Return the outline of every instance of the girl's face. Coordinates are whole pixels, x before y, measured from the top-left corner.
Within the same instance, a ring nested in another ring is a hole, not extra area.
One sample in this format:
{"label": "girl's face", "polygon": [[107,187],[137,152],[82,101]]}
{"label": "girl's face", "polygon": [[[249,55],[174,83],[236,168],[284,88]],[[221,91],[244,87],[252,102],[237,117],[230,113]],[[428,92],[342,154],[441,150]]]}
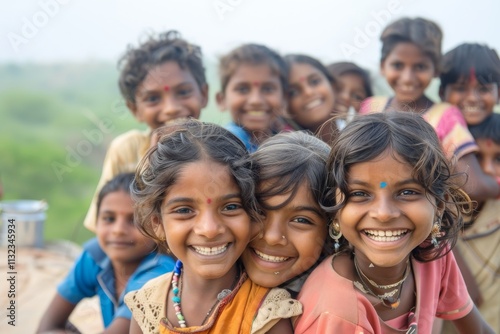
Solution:
{"label": "girl's face", "polygon": [[133,267],[138,265],[145,256],[153,250],[155,244],[153,240],[145,236],[135,227],[133,218],[134,212],[133,206],[134,204],[129,194],[120,190],[105,195],[101,203],[98,213],[96,228],[96,233],[99,244],[102,249],[110,259],[112,263]]}
{"label": "girl's face", "polygon": [[484,84],[479,83],[474,76],[471,80],[461,77],[456,83],[447,85],[444,92],[444,100],[447,102],[456,106],[461,110],[468,125],[474,125],[479,124],[491,114],[495,105],[499,102],[499,88],[496,83]]}
{"label": "girl's face", "polygon": [[349,107],[353,107],[357,113],[359,112],[361,105],[362,101],[367,98],[367,92],[365,91],[363,78],[359,75],[355,73],[347,73],[339,76],[335,111],[341,114],[347,114]]}
{"label": "girl's face", "polygon": [[[261,238],[253,240],[243,254],[242,259],[249,277],[256,283],[265,287],[275,287],[306,271],[318,260],[324,245],[327,233],[327,220],[324,213],[313,198],[308,183],[303,182],[293,199],[285,206],[279,209],[265,211],[264,230]],[[287,200],[289,194],[273,196],[264,203],[275,207]]]}
{"label": "girl's face", "polygon": [[290,89],[289,90],[289,112],[291,116],[298,124],[307,129],[314,131],[330,118],[331,118],[335,101],[335,94],[331,84],[323,73],[311,65],[303,63],[296,63],[292,65],[289,76]]}
{"label": "girl's face", "polygon": [[274,73],[269,65],[265,64],[254,65],[248,64],[241,64],[237,68],[229,80],[224,92],[217,94],[217,100],[221,110],[229,110],[231,114],[233,121],[240,126],[251,132],[262,132],[266,133],[270,132],[273,123],[278,116],[282,115],[285,104],[283,89],[278,75]]}
{"label": "girl's face", "polygon": [[206,279],[220,278],[229,272],[243,252],[252,236],[258,233],[258,224],[252,223],[248,214],[243,208],[240,189],[229,172],[228,167],[218,163],[206,160],[187,163],[179,172],[176,182],[169,188],[161,206],[161,227],[156,229],[158,234],[166,236],[166,241],[172,253],[184,263],[184,268],[199,277]]}
{"label": "girl's face", "polygon": [[396,155],[397,161],[392,155],[392,151],[387,150],[378,157],[370,161],[355,164],[349,170],[347,183],[349,191],[346,195],[346,205],[338,212],[337,217],[341,231],[345,237],[355,249],[357,254],[365,257],[376,266],[383,267],[391,267],[406,261],[410,253],[430,235],[432,226],[439,214],[436,207],[436,200],[431,201],[426,197],[425,190],[412,176],[412,167],[407,163],[402,163],[403,159]]}
{"label": "girl's face", "polygon": [[424,95],[424,91],[430,83],[432,79],[436,74],[436,70],[431,58],[424,54],[418,46],[412,43],[407,42],[403,42],[397,44],[381,64],[381,72],[390,86],[394,90],[396,100],[409,103],[416,101]]}
{"label": "girl's face", "polygon": [[145,123],[153,130],[175,120],[185,118],[199,118],[201,109],[205,107],[207,103],[208,88],[206,86],[201,89],[189,70],[181,68],[176,61],[168,61],[152,68],[137,89],[135,99],[136,103],[128,103],[128,106],[139,121]]}

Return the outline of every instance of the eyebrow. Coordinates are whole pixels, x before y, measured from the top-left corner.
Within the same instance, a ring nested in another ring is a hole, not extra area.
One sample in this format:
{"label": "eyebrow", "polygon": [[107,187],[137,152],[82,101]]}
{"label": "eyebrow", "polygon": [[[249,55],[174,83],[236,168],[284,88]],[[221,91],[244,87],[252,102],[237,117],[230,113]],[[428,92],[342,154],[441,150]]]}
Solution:
{"label": "eyebrow", "polygon": [[[139,89],[138,91],[138,95],[146,95],[150,93],[155,93],[159,91],[163,91],[163,87],[162,89]],[[183,85],[194,85],[194,83],[190,81],[184,81],[174,85],[169,85],[170,90],[171,90]]]}
{"label": "eyebrow", "polygon": [[[348,185],[355,184],[355,185],[359,185],[367,187],[371,187],[371,184],[367,182],[361,180],[357,180],[356,179],[352,180],[348,180]],[[399,186],[410,184],[418,184],[420,183],[416,180],[412,178],[408,179],[406,179],[398,182],[394,185]]]}
{"label": "eyebrow", "polygon": [[320,217],[321,217],[325,214],[323,213],[315,207],[311,206],[295,206],[294,209],[294,211],[309,211],[314,213]]}
{"label": "eyebrow", "polygon": [[[193,203],[197,202],[192,198],[188,197],[177,197],[170,200],[163,205],[164,207],[169,206],[176,203]],[[231,193],[214,199],[217,201],[224,201],[230,199],[241,199],[241,194],[239,193]]]}

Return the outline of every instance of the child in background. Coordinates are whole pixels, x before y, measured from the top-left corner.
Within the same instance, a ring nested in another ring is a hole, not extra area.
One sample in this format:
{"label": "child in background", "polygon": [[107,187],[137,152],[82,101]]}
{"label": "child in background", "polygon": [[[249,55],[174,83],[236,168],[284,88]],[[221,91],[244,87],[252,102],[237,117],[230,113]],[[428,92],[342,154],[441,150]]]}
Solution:
{"label": "child in background", "polygon": [[495,104],[499,103],[500,89],[500,60],[496,51],[485,45],[465,43],[460,45],[448,52],[443,56],[443,70],[440,76],[441,82],[439,93],[442,100],[458,107],[463,114],[468,126],[477,125],[483,122],[493,111]]}
{"label": "child in background", "polygon": [[440,103],[434,104],[425,94],[425,90],[433,78],[439,74],[441,59],[441,49],[442,31],[436,23],[422,18],[402,18],[388,25],[381,34],[382,48],[381,71],[386,80],[394,91],[394,97],[372,97],[364,101],[360,110],[360,114],[389,111],[406,111],[418,113],[433,126],[448,158],[458,159],[456,166],[458,172],[464,172],[469,176],[459,181],[468,195],[475,201],[483,201],[489,198],[494,198],[500,194],[500,187],[491,176],[486,175],[481,169],[474,154],[478,149],[461,113],[457,108],[446,103]]}
{"label": "child in background", "polygon": [[344,115],[344,123],[341,128],[345,127],[346,121],[350,121],[359,111],[361,107],[361,102],[367,98],[373,96],[370,78],[368,72],[352,62],[338,62],[330,64],[327,68],[329,72],[335,80],[336,84],[336,94],[335,113],[337,114]]}
{"label": "child in background", "polygon": [[286,104],[285,99],[285,93],[287,89],[287,67],[281,56],[265,46],[256,44],[245,44],[233,50],[220,59],[219,70],[221,85],[221,90],[216,96],[219,107],[222,111],[229,110],[233,121],[226,126],[230,131],[243,141],[249,152],[254,152],[265,139],[283,130],[280,119],[283,115]]}
{"label": "child in background", "polygon": [[289,123],[297,130],[308,130],[313,133],[317,134],[321,127],[326,122],[333,116],[335,100],[334,83],[333,79],[325,67],[317,60],[307,55],[295,54],[285,56],[285,60],[289,68],[288,84],[289,82],[288,99]]}
{"label": "child in background", "polygon": [[263,210],[264,229],[261,235],[251,242],[243,254],[242,259],[249,277],[256,283],[265,287],[275,287],[280,286],[287,289],[295,296],[315,264],[331,253],[333,243],[327,238],[329,217],[321,206],[331,206],[326,195],[326,162],[330,147],[319,139],[303,132],[292,132],[279,134],[265,141],[252,156],[258,169],[256,196]]}
{"label": "child in background", "polygon": [[[454,252],[458,251],[472,275],[473,282],[468,282],[467,277],[464,276],[468,288],[478,286],[480,295],[476,304],[481,314],[496,333],[500,333],[500,275],[500,199],[492,199],[480,204],[477,209],[478,213],[470,224],[464,230],[455,247]],[[479,124],[468,126],[480,149],[477,154],[479,162],[484,172],[500,180],[500,114],[492,114]],[[456,333],[449,324],[445,324],[443,333]]]}
{"label": "child in background", "polygon": [[174,268],[174,260],[166,255],[161,255],[156,252],[155,242],[142,235],[134,224],[133,202],[130,195],[130,187],[135,174],[129,173],[118,175],[102,187],[97,200],[97,219],[96,230],[97,238],[92,239],[83,246],[84,250],[63,282],[58,286],[56,295],[42,318],[37,333],[53,332],[58,330],[63,332],[70,315],[78,303],[84,298],[98,295],[105,329],[103,333],[127,333],[130,324],[131,312],[124,303],[123,299],[126,293],[137,289],[151,279]]}
{"label": "child in background", "polygon": [[325,260],[310,274],[298,296],[304,307],[303,314],[296,323],[295,333],[431,333],[435,316],[453,321],[461,333],[493,333],[472,303],[453,255],[450,251],[462,226],[463,204],[468,203],[463,192],[456,188],[448,161],[439,146],[439,141],[433,128],[415,113],[389,112],[358,117],[348,124],[333,144],[327,165],[330,194],[337,204],[331,208],[337,214],[328,231],[339,251]]}
{"label": "child in background", "polygon": [[119,84],[121,93],[126,102],[128,108],[139,122],[144,123],[149,127],[147,131],[132,130],[119,136],[112,141],[106,155],[97,189],[84,222],[85,226],[93,232],[95,228],[96,202],[98,192],[102,185],[119,173],[134,171],[137,164],[150,146],[151,132],[166,123],[185,118],[199,118],[201,109],[207,105],[208,87],[206,81],[200,48],[182,39],[176,31],[170,31],[155,37],[151,37],[136,48],[130,47],[120,61],[121,69]]}
{"label": "child in background", "polygon": [[293,333],[290,320],[286,318],[300,314],[301,308],[297,301],[291,300],[287,290],[275,291],[261,287],[249,280],[245,271],[238,260],[252,238],[258,234],[260,229],[258,209],[254,193],[255,183],[255,167],[243,143],[226,129],[214,124],[191,121],[184,124],[174,125],[145,156],[137,170],[133,190],[139,226],[143,232],[159,242],[178,258],[174,272],[163,275],[151,281],[140,290],[126,296],[126,302],[133,314],[130,333],[176,333],[180,332],[217,333]]}

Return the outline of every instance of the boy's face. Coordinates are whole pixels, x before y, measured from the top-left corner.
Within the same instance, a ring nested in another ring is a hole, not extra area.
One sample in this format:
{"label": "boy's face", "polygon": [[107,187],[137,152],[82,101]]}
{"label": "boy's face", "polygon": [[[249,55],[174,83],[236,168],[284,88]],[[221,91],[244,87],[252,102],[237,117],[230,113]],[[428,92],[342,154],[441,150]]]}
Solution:
{"label": "boy's face", "polygon": [[224,92],[217,95],[217,101],[221,110],[230,110],[233,121],[240,126],[251,132],[262,132],[267,133],[270,131],[273,121],[283,112],[285,103],[283,89],[278,75],[273,72],[269,65],[265,64],[254,65],[248,64],[240,64],[231,77]]}
{"label": "boy's face", "polygon": [[124,269],[129,268],[134,270],[144,257],[152,251],[154,247],[154,242],[141,233],[134,224],[134,215],[133,202],[129,194],[123,191],[116,191],[108,194],[102,199],[97,219],[96,230],[97,238],[100,246],[114,265],[119,265]]}
{"label": "boy's face", "polygon": [[499,102],[499,88],[496,83],[482,84],[477,81],[475,77],[467,78],[462,77],[455,83],[447,85],[444,90],[444,94],[441,96],[443,100],[458,107],[463,114],[468,125],[475,125],[480,123],[490,115],[493,111],[495,104]]}
{"label": "boy's face", "polygon": [[140,122],[146,123],[152,130],[156,129],[172,121],[183,118],[199,118],[201,109],[205,107],[207,103],[208,86],[200,88],[190,71],[182,68],[174,61],[168,61],[160,65],[153,67],[139,86],[136,92],[135,99],[135,103],[131,102],[127,104],[129,108]]}
{"label": "boy's face", "polygon": [[483,139],[476,139],[476,143],[478,144],[480,150],[476,154],[478,160],[480,164],[482,169],[485,173],[495,177],[500,177],[500,144],[495,143],[492,139]]}

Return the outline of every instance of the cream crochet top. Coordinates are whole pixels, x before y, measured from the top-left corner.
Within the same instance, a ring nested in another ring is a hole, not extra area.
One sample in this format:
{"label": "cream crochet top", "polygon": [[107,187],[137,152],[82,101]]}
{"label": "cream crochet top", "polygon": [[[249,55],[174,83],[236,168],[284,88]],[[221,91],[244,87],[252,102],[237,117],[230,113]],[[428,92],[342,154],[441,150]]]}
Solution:
{"label": "cream crochet top", "polygon": [[[133,316],[145,334],[159,333],[159,327],[160,319],[164,317],[166,313],[165,304],[171,281],[172,273],[168,273],[149,281],[140,290],[129,292],[125,297],[125,302],[132,312]],[[261,334],[265,333],[282,319],[295,317],[302,314],[302,306],[299,301],[292,299],[290,294],[287,290],[279,288],[273,288],[269,292],[263,302],[252,324],[252,329],[251,334]],[[245,273],[241,279],[247,279]]]}

